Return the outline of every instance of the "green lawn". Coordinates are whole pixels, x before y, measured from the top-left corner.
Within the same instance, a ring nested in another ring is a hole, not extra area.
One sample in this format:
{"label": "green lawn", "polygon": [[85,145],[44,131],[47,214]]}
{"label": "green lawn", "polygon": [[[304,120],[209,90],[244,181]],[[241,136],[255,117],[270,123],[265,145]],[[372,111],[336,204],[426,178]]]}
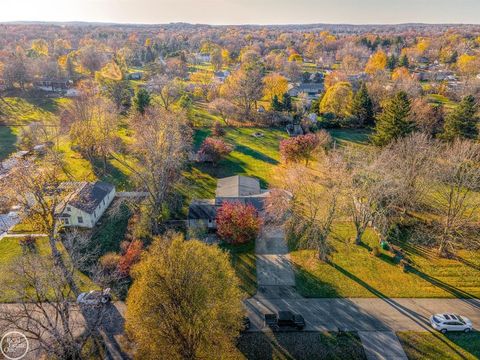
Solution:
{"label": "green lawn", "polygon": [[243,333],[240,337],[237,346],[240,353],[238,358],[243,359],[258,359],[279,360],[294,359],[298,360],[331,359],[341,360],[346,359],[353,360],[366,358],[360,339],[356,333],[347,333],[340,335],[336,333],[318,332],[301,332],[267,333],[258,332],[254,333]]}
{"label": "green lawn", "polygon": [[16,151],[16,145],[18,128],[14,127],[6,126],[0,126],[0,161],[6,159],[11,154]]}
{"label": "green lawn", "polygon": [[405,245],[404,249],[414,264],[414,268],[406,274],[390,253],[382,250],[378,258],[370,254],[370,249],[378,244],[377,236],[371,231],[367,231],[364,237],[362,247],[352,244],[353,226],[347,224],[335,225],[334,233],[330,238],[334,250],[331,256],[331,264],[321,263],[315,257],[313,252],[308,250],[293,251],[291,255],[296,269],[297,287],[301,294],[307,297],[380,297],[452,298],[457,297],[463,298],[480,297],[480,253],[472,251],[458,251],[462,261],[439,258],[433,250],[419,246]]}
{"label": "green lawn", "polygon": [[399,332],[397,335],[407,355],[410,360],[428,360],[432,359],[453,360],[474,360],[480,358],[480,333],[478,332],[467,334],[460,333],[456,334],[453,333],[445,335],[439,333],[419,332]]}
{"label": "green lawn", "polygon": [[[274,169],[279,163],[280,159],[278,148],[280,140],[287,137],[286,131],[280,129],[256,128],[227,128],[223,139],[234,146],[234,151],[216,166],[210,164],[196,163],[191,165],[185,175],[187,181],[180,191],[186,196],[186,208],[191,200],[197,198],[214,198],[217,179],[230,176],[239,175],[245,175],[259,178],[263,187],[267,187],[274,173]],[[196,129],[194,136],[194,141],[195,151],[199,148],[204,139],[210,135],[211,130],[206,128]],[[251,135],[257,132],[261,132],[265,135],[260,138],[256,138]]]}
{"label": "green lawn", "polygon": [[340,146],[349,145],[369,145],[369,138],[372,132],[368,130],[348,129],[333,129],[329,131],[331,135],[337,142]]}
{"label": "green lawn", "polygon": [[[22,249],[19,243],[20,238],[6,238],[0,240],[0,302],[10,302],[15,301],[15,295],[8,286],[16,281],[16,274],[12,271],[12,267],[15,263],[22,253]],[[36,252],[40,255],[50,254],[50,249],[47,238],[37,238],[36,245]],[[86,291],[96,287],[96,285],[85,275],[80,272],[77,272],[77,279],[79,280],[80,288]],[[65,250],[62,245],[57,245],[61,251],[65,254]]]}
{"label": "green lawn", "polygon": [[256,269],[255,242],[250,242],[252,243],[237,246],[224,244],[220,246],[223,250],[227,251],[230,255],[232,265],[240,282],[240,287],[247,297],[255,295],[257,288]]}

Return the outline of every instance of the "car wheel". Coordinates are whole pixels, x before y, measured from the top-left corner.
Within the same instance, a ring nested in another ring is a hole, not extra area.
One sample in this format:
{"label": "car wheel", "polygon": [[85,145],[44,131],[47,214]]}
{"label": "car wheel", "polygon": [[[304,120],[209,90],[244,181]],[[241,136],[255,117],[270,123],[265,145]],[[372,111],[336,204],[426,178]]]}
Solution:
{"label": "car wheel", "polygon": [[446,334],[447,333],[447,329],[442,329],[439,331],[443,334]]}
{"label": "car wheel", "polygon": [[468,333],[472,330],[470,328],[466,328],[464,331],[466,333]]}

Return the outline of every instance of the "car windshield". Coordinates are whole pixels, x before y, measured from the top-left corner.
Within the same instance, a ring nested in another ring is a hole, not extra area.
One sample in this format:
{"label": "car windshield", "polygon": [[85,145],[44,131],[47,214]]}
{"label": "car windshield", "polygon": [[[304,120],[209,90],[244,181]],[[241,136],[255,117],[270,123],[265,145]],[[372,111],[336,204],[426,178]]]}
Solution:
{"label": "car windshield", "polygon": [[466,324],[466,322],[461,316],[457,315],[457,319],[463,324]]}
{"label": "car windshield", "polygon": [[440,319],[439,321],[438,317],[434,316],[433,317],[434,322],[439,323],[440,323]]}

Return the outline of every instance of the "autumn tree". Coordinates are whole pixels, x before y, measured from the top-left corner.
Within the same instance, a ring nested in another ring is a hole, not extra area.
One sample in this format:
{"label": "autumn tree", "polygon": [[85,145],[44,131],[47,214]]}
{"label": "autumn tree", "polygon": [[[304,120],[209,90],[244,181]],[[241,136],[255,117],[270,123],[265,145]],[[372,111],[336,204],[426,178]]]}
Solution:
{"label": "autumn tree", "polygon": [[143,116],[137,116],[132,119],[132,127],[134,131],[133,142],[131,146],[132,155],[136,159],[138,166],[133,166],[116,155],[116,160],[122,163],[132,171],[132,177],[139,191],[148,193],[142,205],[142,209],[149,228],[154,234],[159,232],[165,219],[167,209],[171,207],[174,190],[182,178],[182,171],[186,163],[191,144],[191,130],[188,125],[185,114],[170,112],[158,107],[149,107]]}
{"label": "autumn tree", "polygon": [[235,108],[233,104],[229,101],[223,98],[216,98],[216,99],[212,101],[209,105],[209,107],[214,115],[216,115],[220,117],[225,124],[225,125],[229,126],[229,124],[228,119],[233,116],[235,112]]}
{"label": "autumn tree", "polygon": [[209,137],[204,140],[198,152],[199,158],[205,161],[209,161],[216,165],[225,157],[233,151],[233,147],[221,139]]}
{"label": "autumn tree", "polygon": [[410,118],[411,104],[407,94],[404,92],[399,92],[387,101],[382,111],[382,112],[378,117],[376,122],[375,133],[372,138],[373,142],[377,145],[382,146],[391,142],[392,140],[403,137],[410,133],[414,130],[414,125]]}
{"label": "autumn tree", "polygon": [[235,349],[235,340],[238,336],[242,326],[241,320],[244,312],[237,277],[231,265],[228,255],[215,246],[210,246],[196,240],[184,241],[180,234],[167,234],[163,238],[154,240],[148,251],[133,271],[133,284],[128,293],[125,329],[135,344],[137,358],[152,358],[159,357],[173,359],[191,359],[210,358],[221,359],[229,356]]}
{"label": "autumn tree", "polygon": [[203,71],[196,71],[190,75],[190,80],[194,83],[196,88],[195,90],[195,94],[199,94],[201,98],[205,101],[207,101],[210,93],[214,86],[213,78],[213,74],[211,72]]}
{"label": "autumn tree", "polygon": [[217,211],[216,221],[217,229],[217,233],[221,239],[228,243],[239,245],[245,243],[255,240],[259,233],[262,222],[255,207],[251,204],[246,204],[238,202],[234,202],[224,201]]}
{"label": "autumn tree", "polygon": [[462,99],[459,105],[448,114],[445,119],[444,130],[442,136],[446,139],[451,140],[455,138],[462,138],[473,139],[478,136],[478,117],[476,116],[477,108],[476,101],[473,96],[469,95]]}
{"label": "autumn tree", "polygon": [[353,93],[352,88],[350,83],[346,82],[338,82],[332,86],[327,90],[320,103],[320,111],[323,113],[329,113],[333,114],[338,117],[342,118],[346,117],[350,115],[353,97]]}
{"label": "autumn tree", "polygon": [[282,159],[286,162],[297,162],[304,161],[307,167],[315,151],[322,145],[327,146],[331,141],[331,139],[326,132],[323,131],[319,134],[310,134],[302,135],[282,140],[280,143],[280,152]]}
{"label": "autumn tree", "polygon": [[376,73],[377,72],[385,70],[388,61],[387,56],[384,51],[378,51],[370,57],[369,61],[367,63],[365,70],[366,73],[371,75]]}
{"label": "autumn tree", "polygon": [[181,96],[181,84],[176,80],[171,80],[168,76],[164,75],[157,75],[148,81],[147,85],[147,89],[154,94],[158,95],[161,104],[165,109],[165,110],[169,111],[172,104],[176,102]]}
{"label": "autumn tree", "polygon": [[263,88],[261,71],[257,66],[251,65],[244,66],[230,75],[221,89],[221,94],[240,108],[246,119],[252,119],[252,110],[256,107],[257,101],[261,99]]}
{"label": "autumn tree", "polygon": [[273,73],[264,77],[263,81],[264,85],[264,96],[270,100],[268,101],[272,101],[275,96],[280,99],[286,93],[288,89],[288,80],[284,77],[277,73]]}

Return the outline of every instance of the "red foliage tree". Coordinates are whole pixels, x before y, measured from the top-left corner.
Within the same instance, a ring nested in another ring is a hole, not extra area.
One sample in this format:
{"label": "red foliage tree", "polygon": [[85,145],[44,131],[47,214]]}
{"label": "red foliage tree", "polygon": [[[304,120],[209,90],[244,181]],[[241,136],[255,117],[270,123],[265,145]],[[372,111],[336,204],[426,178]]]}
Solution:
{"label": "red foliage tree", "polygon": [[315,134],[308,134],[282,140],[280,143],[280,152],[283,160],[287,162],[294,162],[305,161],[306,166],[307,165],[312,156],[313,152],[319,147],[320,143],[319,137]]}
{"label": "red foliage tree", "polygon": [[257,211],[253,205],[249,204],[245,204],[238,202],[224,202],[218,210],[216,219],[217,227],[217,235],[225,241],[232,244],[242,244],[254,240],[258,235],[262,221],[258,215]]}
{"label": "red foliage tree", "polygon": [[118,265],[118,270],[121,275],[125,276],[129,276],[132,266],[137,263],[140,259],[141,254],[143,249],[143,243],[138,240],[133,240],[128,247],[125,252],[120,259]]}
{"label": "red foliage tree", "polygon": [[223,158],[229,154],[233,150],[232,146],[227,143],[221,139],[219,139],[208,137],[204,141],[198,153],[200,158],[204,161],[210,161],[215,165]]}

